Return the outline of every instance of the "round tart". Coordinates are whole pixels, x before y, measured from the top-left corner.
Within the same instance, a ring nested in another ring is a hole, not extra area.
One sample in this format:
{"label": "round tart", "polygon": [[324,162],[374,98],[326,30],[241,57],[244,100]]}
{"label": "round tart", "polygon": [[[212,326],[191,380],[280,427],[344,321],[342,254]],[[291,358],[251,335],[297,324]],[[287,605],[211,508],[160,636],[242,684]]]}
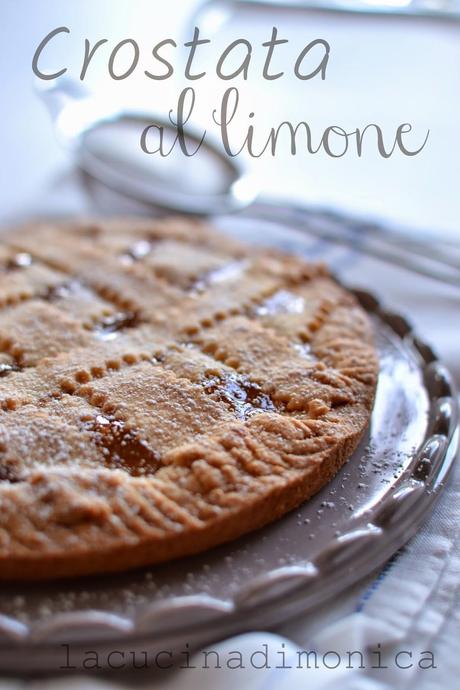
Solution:
{"label": "round tart", "polygon": [[157,221],[121,219],[106,221],[30,225],[3,234],[0,261],[0,579],[39,579],[123,570],[203,551],[273,521],[311,496],[329,481],[352,453],[368,424],[378,370],[370,323],[353,296],[332,280],[324,266],[272,251],[244,247],[201,223],[180,219]]}

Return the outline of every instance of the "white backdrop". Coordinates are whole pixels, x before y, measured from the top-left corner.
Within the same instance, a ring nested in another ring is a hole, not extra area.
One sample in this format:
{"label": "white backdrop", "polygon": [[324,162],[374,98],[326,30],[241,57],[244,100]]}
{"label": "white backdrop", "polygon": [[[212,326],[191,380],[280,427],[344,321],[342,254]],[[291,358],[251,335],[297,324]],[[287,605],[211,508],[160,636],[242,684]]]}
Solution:
{"label": "white backdrop", "polygon": [[[241,127],[248,125],[247,113],[254,109],[256,130],[262,133],[283,120],[308,120],[316,133],[333,123],[352,128],[377,121],[390,137],[399,123],[412,122],[415,130],[414,143],[430,128],[429,142],[421,154],[410,159],[397,153],[388,160],[380,158],[369,143],[362,158],[352,154],[336,160],[322,154],[290,156],[283,145],[278,154],[251,161],[264,191],[316,203],[331,203],[358,211],[392,218],[410,224],[457,232],[460,200],[458,191],[460,146],[458,131],[460,110],[460,25],[420,20],[360,17],[318,13],[256,16],[246,13],[215,38],[216,46],[224,46],[233,37],[249,37],[255,45],[269,39],[273,24],[291,42],[276,54],[276,66],[292,70],[292,56],[311,40],[322,36],[332,45],[326,81],[317,78],[305,83],[288,76],[272,83],[261,80],[260,65],[265,53],[255,46],[249,82],[237,81],[242,93]],[[0,41],[1,111],[0,149],[2,155],[0,197],[0,218],[11,218],[56,179],[68,160],[56,143],[47,113],[34,93],[31,60],[37,44],[53,27],[68,25],[71,35],[58,37],[44,54],[42,65],[51,68],[67,65],[71,76],[78,75],[86,36],[93,42],[108,37],[109,43],[99,51],[89,69],[85,84],[117,99],[164,112],[175,105],[180,78],[154,83],[142,74],[152,61],[150,50],[157,41],[170,36],[180,43],[196,0],[171,0],[160,2],[142,0],[1,0]],[[126,37],[135,38],[143,50],[138,70],[126,81],[112,82],[107,75],[107,61],[111,47]],[[227,84],[208,77],[192,84],[197,88],[196,120],[210,125],[210,109],[217,106]]]}

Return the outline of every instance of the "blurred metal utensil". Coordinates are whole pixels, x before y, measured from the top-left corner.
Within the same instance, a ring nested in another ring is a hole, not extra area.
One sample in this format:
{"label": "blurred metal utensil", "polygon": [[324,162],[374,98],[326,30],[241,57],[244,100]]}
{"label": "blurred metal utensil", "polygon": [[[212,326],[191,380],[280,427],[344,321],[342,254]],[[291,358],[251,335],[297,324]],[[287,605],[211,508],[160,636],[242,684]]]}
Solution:
{"label": "blurred metal utensil", "polygon": [[420,234],[415,231],[405,231],[372,222],[366,222],[361,219],[330,209],[306,208],[296,204],[283,205],[266,200],[259,200],[245,211],[245,215],[274,222],[281,222],[285,225],[336,244],[349,246],[359,252],[401,267],[416,273],[456,287],[460,287],[460,244],[452,239],[431,233],[427,235]]}
{"label": "blurred metal utensil", "polygon": [[[57,83],[39,82],[37,87],[51,114],[59,141],[73,154],[79,167],[91,177],[123,195],[153,206],[184,213],[206,215],[236,211],[251,203],[257,194],[257,186],[242,161],[226,156],[221,148],[207,136],[196,154],[184,159],[184,153],[174,144],[178,131],[171,122],[156,115],[139,112],[128,112],[115,107],[105,99],[88,94],[77,82],[61,78]],[[143,130],[151,125],[161,127],[164,146],[172,152],[167,156],[150,156],[141,149],[140,140]],[[202,136],[187,124],[183,134],[191,150],[199,144]]]}
{"label": "blurred metal utensil", "polygon": [[[52,116],[58,137],[73,154],[79,166],[89,176],[121,195],[156,208],[191,214],[208,215],[220,215],[245,209],[245,215],[250,218],[278,221],[331,242],[349,246],[360,252],[436,280],[460,287],[460,243],[434,234],[421,234],[367,222],[330,209],[305,208],[300,206],[281,204],[267,200],[255,201],[257,188],[253,179],[237,160],[226,157],[218,147],[209,143],[203,150],[203,156],[184,159],[181,152],[166,167],[164,158],[159,158],[161,165],[154,165],[141,150],[139,144],[139,132],[152,121],[152,116],[136,113],[126,113],[111,107],[105,102],[83,93],[79,85],[68,81],[62,81],[56,86],[41,90]],[[176,135],[172,125],[157,118],[172,138]],[[187,135],[193,143],[198,138],[189,128]]]}
{"label": "blurred metal utensil", "polygon": [[261,9],[298,10],[348,13],[355,14],[377,14],[444,19],[450,21],[460,21],[460,5],[457,0],[209,0],[199,7],[193,19],[195,25],[199,25],[197,21],[212,11],[216,17],[218,12],[227,14],[227,18],[236,11],[246,8]]}

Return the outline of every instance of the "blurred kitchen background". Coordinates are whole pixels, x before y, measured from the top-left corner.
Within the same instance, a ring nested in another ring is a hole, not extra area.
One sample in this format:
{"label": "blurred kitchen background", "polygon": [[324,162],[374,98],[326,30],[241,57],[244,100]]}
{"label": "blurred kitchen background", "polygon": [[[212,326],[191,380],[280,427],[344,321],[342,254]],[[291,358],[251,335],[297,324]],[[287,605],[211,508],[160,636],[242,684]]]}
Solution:
{"label": "blurred kitchen background", "polygon": [[[286,142],[274,158],[268,155],[249,161],[265,194],[321,205],[330,204],[344,210],[454,235],[458,232],[460,212],[459,174],[460,168],[460,22],[455,18],[456,2],[409,2],[405,0],[390,0],[382,7],[376,0],[349,5],[353,10],[365,8],[369,13],[322,11],[299,1],[290,3],[211,3],[197,16],[197,0],[65,0],[0,0],[1,123],[0,138],[1,161],[0,222],[7,222],[35,207],[55,189],[72,165],[69,156],[56,141],[49,115],[36,94],[31,64],[35,48],[47,33],[58,26],[68,26],[72,34],[58,36],[43,54],[41,67],[52,70],[67,66],[69,76],[79,76],[86,37],[93,43],[102,38],[108,39],[89,67],[85,85],[109,100],[164,114],[174,107],[183,82],[184,55],[179,50],[163,53],[174,54],[175,76],[165,81],[150,81],[143,73],[152,66],[151,48],[163,38],[172,38],[179,44],[191,39],[194,25],[198,23],[203,38],[213,38],[209,57],[238,37],[248,38],[255,46],[249,81],[223,82],[212,76],[216,59],[208,61],[209,76],[192,84],[198,93],[193,122],[208,128],[212,108],[218,107],[222,93],[231,84],[241,88],[241,129],[248,127],[247,113],[253,109],[256,129],[263,133],[287,118],[294,123],[306,119],[317,137],[330,124],[352,129],[372,122],[379,123],[391,141],[398,124],[409,121],[414,127],[414,142],[423,142],[423,134],[430,128],[429,142],[420,156],[407,157],[397,153],[385,161],[369,143],[360,159],[353,152],[339,159],[303,153],[291,157]],[[315,38],[324,38],[332,45],[326,80],[299,81],[292,74],[292,64],[302,47]],[[108,77],[107,64],[111,49],[124,38],[134,38],[142,49],[138,69],[125,81],[113,81]],[[260,77],[265,51],[259,45],[270,38],[272,26],[278,26],[279,36],[290,40],[276,52],[276,68],[287,72],[283,78],[269,83]],[[374,9],[393,10],[399,14],[375,13]]]}

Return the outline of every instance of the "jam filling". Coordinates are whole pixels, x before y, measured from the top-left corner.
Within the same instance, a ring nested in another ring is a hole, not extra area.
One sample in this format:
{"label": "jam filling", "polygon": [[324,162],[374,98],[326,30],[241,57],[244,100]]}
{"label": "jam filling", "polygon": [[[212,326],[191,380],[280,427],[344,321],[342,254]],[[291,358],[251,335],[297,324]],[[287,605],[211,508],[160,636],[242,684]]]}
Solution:
{"label": "jam filling", "polygon": [[305,302],[303,298],[293,293],[286,290],[279,290],[272,295],[256,308],[256,315],[261,316],[284,314],[299,314],[303,313],[305,306]]}
{"label": "jam filling", "polygon": [[6,465],[0,465],[0,481],[3,481],[11,483],[17,483],[23,481],[10,466]]}
{"label": "jam filling", "polygon": [[5,262],[5,268],[7,271],[11,271],[25,268],[31,265],[33,261],[31,255],[27,253],[23,252],[19,252]]}
{"label": "jam filling", "polygon": [[71,280],[52,286],[48,287],[45,291],[41,296],[45,301],[50,302],[55,302],[61,300],[67,299],[78,291],[80,287],[79,281],[71,281]]}
{"label": "jam filling", "polygon": [[210,286],[215,284],[222,283],[228,280],[233,280],[240,278],[249,265],[249,261],[245,259],[232,261],[216,269],[210,271],[201,276],[198,280],[194,282],[190,289],[190,292],[195,293],[202,293]]}
{"label": "jam filling", "polygon": [[251,381],[246,377],[236,373],[231,373],[222,378],[217,376],[210,376],[203,382],[203,386],[206,393],[215,395],[220,400],[231,406],[238,418],[245,420],[255,414],[266,412],[276,412],[277,410],[270,396],[263,392],[259,385]]}
{"label": "jam filling", "polygon": [[309,360],[316,360],[316,358],[312,351],[311,346],[307,343],[295,343],[293,346],[296,352],[302,357]]}
{"label": "jam filling", "polygon": [[84,422],[84,429],[91,432],[94,442],[101,450],[107,466],[111,469],[122,469],[131,475],[136,476],[152,475],[161,465],[159,454],[149,448],[146,443],[141,439],[121,421],[105,415],[99,414],[93,419]]}
{"label": "jam filling", "polygon": [[11,373],[20,371],[21,369],[20,365],[17,363],[10,363],[0,362],[0,378],[2,378],[6,376]]}
{"label": "jam filling", "polygon": [[138,327],[141,322],[139,316],[136,312],[115,312],[115,313],[104,316],[94,325],[93,330],[98,337],[103,340],[111,340],[115,338],[120,330]]}
{"label": "jam filling", "polygon": [[[129,328],[137,328],[141,323],[139,315],[135,312],[130,312],[118,311],[103,316],[94,323],[91,328],[100,339],[105,340],[111,340],[115,338],[119,331]],[[42,296],[45,301],[50,302],[57,302],[78,295],[87,298],[91,298],[91,291],[78,281],[72,280],[47,288]]]}
{"label": "jam filling", "polygon": [[152,248],[152,241],[146,240],[139,240],[133,244],[124,252],[120,255],[120,259],[124,264],[129,265],[133,263],[141,260],[145,257],[151,252]]}

